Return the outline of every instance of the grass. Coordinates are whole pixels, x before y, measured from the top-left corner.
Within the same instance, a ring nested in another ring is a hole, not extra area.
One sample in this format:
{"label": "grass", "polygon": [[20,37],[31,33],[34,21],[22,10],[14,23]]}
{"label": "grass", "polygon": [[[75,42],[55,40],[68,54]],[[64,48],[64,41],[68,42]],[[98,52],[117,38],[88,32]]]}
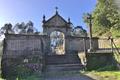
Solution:
{"label": "grass", "polygon": [[15,80],[44,80],[44,78],[43,77],[39,77],[35,75],[31,75],[33,76],[30,76],[26,78],[22,79],[24,78],[18,79],[18,78]]}
{"label": "grass", "polygon": [[[63,76],[61,77],[66,76],[73,76],[80,75],[78,76],[85,75],[91,77],[92,79],[99,80],[120,80],[120,72],[118,71],[103,71],[99,72],[95,71],[92,71],[88,72],[90,71],[85,72],[81,71],[83,72],[79,71],[67,71],[63,72],[58,72],[50,74],[49,75],[50,76],[54,77],[55,75],[55,77],[58,76]],[[25,79],[17,79],[20,80],[44,80],[44,78],[38,77],[37,78],[34,74],[33,76],[28,77]],[[47,75],[47,76],[48,76],[48,75]]]}
{"label": "grass", "polygon": [[[66,71],[62,72],[58,72],[49,74],[49,76],[55,77],[53,76],[57,77],[55,76],[73,76],[80,75],[78,76],[82,75],[85,75],[97,80],[120,80],[120,71],[102,71],[98,72],[96,71],[92,71],[88,72],[90,71],[85,72],[81,71]],[[25,79],[17,79],[20,80],[42,80],[45,78],[40,78],[39,76],[39,78],[33,75],[34,76],[31,76]],[[48,75],[47,74],[47,76],[48,76]]]}
{"label": "grass", "polygon": [[[84,75],[89,77],[95,80],[120,80],[120,71],[62,71],[64,72],[60,72],[48,73],[47,76],[50,77],[59,77],[63,76],[61,77],[66,76],[79,76],[83,75],[84,77]],[[44,80],[44,77],[42,77],[37,75],[33,75],[25,78],[18,79],[18,78],[15,80]],[[5,80],[1,78],[0,78],[0,80]]]}
{"label": "grass", "polygon": [[99,72],[93,71],[91,72],[87,72],[87,74],[91,74],[93,75],[90,77],[94,76],[98,79],[96,80],[120,80],[120,71],[105,71]]}

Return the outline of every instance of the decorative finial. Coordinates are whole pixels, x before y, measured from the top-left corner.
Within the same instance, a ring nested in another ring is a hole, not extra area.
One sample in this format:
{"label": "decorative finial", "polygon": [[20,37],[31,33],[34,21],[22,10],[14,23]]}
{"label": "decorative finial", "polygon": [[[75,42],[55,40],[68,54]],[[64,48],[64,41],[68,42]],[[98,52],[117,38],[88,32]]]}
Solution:
{"label": "decorative finial", "polygon": [[68,18],[68,23],[71,23],[70,18]]}
{"label": "decorative finial", "polygon": [[58,14],[58,7],[55,7],[56,11],[56,14]]}
{"label": "decorative finial", "polygon": [[43,15],[43,24],[46,20],[45,19],[45,15]]}

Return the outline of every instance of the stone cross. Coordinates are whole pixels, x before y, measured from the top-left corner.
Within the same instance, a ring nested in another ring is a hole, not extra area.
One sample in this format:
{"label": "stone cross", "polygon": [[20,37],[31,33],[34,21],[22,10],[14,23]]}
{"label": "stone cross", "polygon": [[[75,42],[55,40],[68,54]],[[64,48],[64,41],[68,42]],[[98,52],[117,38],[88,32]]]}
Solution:
{"label": "stone cross", "polygon": [[93,18],[91,14],[88,14],[87,20],[88,18],[89,22],[89,31],[90,43],[90,51],[94,50],[93,49],[92,44],[92,20]]}
{"label": "stone cross", "polygon": [[58,12],[58,7],[55,7],[56,11],[56,15]]}
{"label": "stone cross", "polygon": [[87,20],[88,18],[89,22],[89,37],[92,38],[92,20],[93,18],[91,14],[88,14]]}

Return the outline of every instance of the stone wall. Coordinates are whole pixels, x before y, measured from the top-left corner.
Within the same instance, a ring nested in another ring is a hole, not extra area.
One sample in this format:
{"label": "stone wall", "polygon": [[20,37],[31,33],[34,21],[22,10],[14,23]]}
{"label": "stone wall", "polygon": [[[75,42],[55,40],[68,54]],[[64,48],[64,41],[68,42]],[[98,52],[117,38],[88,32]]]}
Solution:
{"label": "stone wall", "polygon": [[[44,68],[44,57],[45,53],[48,53],[49,51],[49,37],[48,37],[45,35],[28,35],[12,34],[6,34],[6,37],[4,41],[4,46],[3,51],[4,49],[1,63],[2,75],[2,77],[5,78],[13,76],[18,76],[23,74],[18,74],[20,73],[19,72],[27,74],[27,73],[32,72],[42,72]],[[27,71],[28,71],[30,72],[26,72]],[[25,69],[27,70],[24,70]]]}
{"label": "stone wall", "polygon": [[47,43],[49,43],[45,40],[48,38],[44,36],[40,36],[34,35],[35,36],[31,35],[19,35],[15,34],[17,35],[13,34],[15,35],[10,34],[12,35],[8,34],[10,35],[6,35],[5,42],[6,44],[5,45],[4,52],[5,50],[4,54],[7,55],[9,55],[9,58],[11,56],[12,57],[19,55],[31,54],[31,53],[35,54],[36,53],[43,54],[43,52],[47,47]]}
{"label": "stone wall", "polygon": [[[65,45],[67,45],[65,47],[67,52],[68,50],[68,54],[70,51],[80,52],[84,52],[84,47],[87,51],[90,47],[90,39],[87,37],[77,37],[73,36],[70,36],[66,37]],[[94,49],[98,49],[98,38],[92,38],[92,48]]]}
{"label": "stone wall", "polygon": [[[84,42],[86,45],[86,49],[89,49],[89,38],[77,37],[69,36],[65,36],[65,51],[66,49],[65,55],[61,55],[51,54],[49,56],[50,50],[50,37],[46,35],[35,35],[11,34],[6,34],[6,37],[4,43],[3,54],[1,63],[2,69],[2,74],[3,74],[5,78],[7,74],[11,75],[12,71],[15,67],[15,70],[17,66],[24,66],[24,68],[26,68],[36,72],[37,71],[43,71],[46,65],[53,64],[81,64],[81,62],[77,54],[79,53],[77,52],[83,52],[84,50]],[[93,41],[93,48],[98,48],[97,44],[98,44],[97,38],[96,37]],[[30,67],[31,65],[34,66],[35,69],[34,69]],[[17,72],[19,72],[18,70]]]}
{"label": "stone wall", "polygon": [[115,62],[116,62],[113,55],[115,53],[88,53],[90,54],[86,54],[87,62],[87,69],[90,70],[95,70],[106,67],[107,66],[116,66]]}

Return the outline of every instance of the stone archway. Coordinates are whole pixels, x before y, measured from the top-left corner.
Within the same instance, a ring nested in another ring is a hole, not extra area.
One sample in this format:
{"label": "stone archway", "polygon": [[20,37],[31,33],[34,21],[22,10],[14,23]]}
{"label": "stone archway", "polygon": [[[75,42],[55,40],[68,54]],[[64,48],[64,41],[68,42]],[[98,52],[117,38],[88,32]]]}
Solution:
{"label": "stone archway", "polygon": [[52,53],[54,53],[58,55],[62,55],[65,54],[65,36],[63,32],[57,31],[53,31],[52,33],[51,31],[50,38],[50,45]]}

